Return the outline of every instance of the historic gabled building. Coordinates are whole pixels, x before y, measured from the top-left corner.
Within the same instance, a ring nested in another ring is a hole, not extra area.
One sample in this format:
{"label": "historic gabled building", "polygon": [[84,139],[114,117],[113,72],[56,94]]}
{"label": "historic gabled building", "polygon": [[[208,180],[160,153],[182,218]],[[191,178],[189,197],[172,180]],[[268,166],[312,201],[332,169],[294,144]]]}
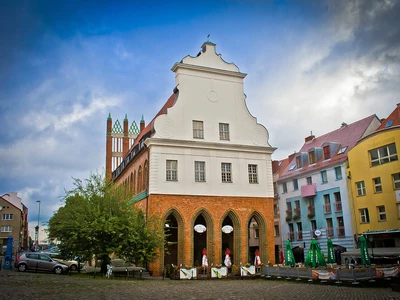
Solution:
{"label": "historic gabled building", "polygon": [[[274,263],[274,248],[273,187],[271,155],[276,148],[270,147],[268,132],[248,111],[243,86],[243,80],[246,74],[240,72],[235,64],[225,62],[216,51],[216,45],[207,40],[196,57],[186,56],[172,67],[176,80],[176,86],[173,93],[155,117],[147,126],[143,124],[129,151],[124,155],[121,163],[110,175],[115,182],[127,184],[132,193],[132,203],[146,211],[150,215],[156,214],[161,218],[168,234],[167,249],[160,249],[160,257],[148,267],[155,274],[161,274],[165,265],[195,265],[200,262],[202,249],[207,248],[209,264],[221,264],[226,247],[230,249],[233,263],[237,265],[254,261],[254,251],[259,248],[262,262],[270,261]],[[107,159],[111,158],[112,138],[108,134]],[[112,131],[111,119],[108,120],[108,133]],[[110,174],[111,167],[109,163],[106,172]]]}
{"label": "historic gabled building", "polygon": [[[13,192],[0,196],[0,246],[8,246],[7,245],[7,239],[10,235],[13,239],[13,253],[18,252],[21,248],[28,249],[28,223],[27,219],[28,215],[28,208],[22,203],[21,198],[17,196],[17,193]],[[2,248],[0,247],[0,253]]]}
{"label": "historic gabled building", "polygon": [[378,118],[373,115],[348,125],[342,122],[341,128],[318,137],[311,135],[305,138],[305,142],[299,152],[294,155],[287,167],[278,180],[278,185],[281,227],[281,234],[283,241],[290,239],[297,260],[304,259],[304,251],[307,251],[312,238],[316,238],[322,250],[326,253],[327,243],[327,238],[330,237],[337,249],[341,251],[353,249],[355,245],[354,233],[346,177],[346,165],[348,152],[353,148],[358,140],[372,132],[380,125]]}
{"label": "historic gabled building", "polygon": [[400,143],[400,104],[398,104],[394,110],[373,133],[360,139],[357,144],[349,153],[349,165],[347,172],[353,205],[351,206],[353,215],[353,225],[354,231],[357,235],[366,234],[371,240],[372,246],[380,248],[387,247],[398,247],[397,257],[400,251],[400,165],[399,157]]}

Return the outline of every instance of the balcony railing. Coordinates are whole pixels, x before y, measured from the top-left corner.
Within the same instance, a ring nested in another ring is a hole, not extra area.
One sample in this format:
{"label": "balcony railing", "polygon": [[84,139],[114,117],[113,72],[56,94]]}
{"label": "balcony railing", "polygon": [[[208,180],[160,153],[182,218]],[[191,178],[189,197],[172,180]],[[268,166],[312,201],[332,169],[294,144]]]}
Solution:
{"label": "balcony railing", "polygon": [[315,210],[314,206],[308,206],[308,216],[309,218],[313,218],[315,215]]}
{"label": "balcony railing", "polygon": [[295,210],[294,208],[294,215],[296,215],[299,219],[301,215],[301,211],[300,208],[296,208]]}
{"label": "balcony railing", "polygon": [[286,213],[287,217],[292,217],[292,210],[286,210]]}
{"label": "balcony railing", "polygon": [[344,226],[340,226],[338,227],[337,228],[337,236],[340,237],[345,237],[345,228]]}
{"label": "balcony railing", "polygon": [[335,202],[335,211],[337,212],[341,212],[342,210],[342,205],[341,201],[337,201],[339,202]]}
{"label": "balcony railing", "polygon": [[329,237],[334,237],[334,229],[330,227],[326,229],[326,235]]}
{"label": "balcony railing", "polygon": [[326,214],[330,214],[331,212],[331,205],[329,204],[325,204],[323,207],[325,215]]}
{"label": "balcony railing", "polygon": [[302,197],[306,197],[315,196],[316,194],[316,184],[314,183],[312,184],[301,186],[301,195]]}
{"label": "balcony railing", "polygon": [[302,231],[297,231],[297,240],[303,240],[303,236]]}
{"label": "balcony railing", "polygon": [[294,240],[294,236],[295,236],[293,231],[290,231],[288,234],[288,236],[289,240],[293,241]]}

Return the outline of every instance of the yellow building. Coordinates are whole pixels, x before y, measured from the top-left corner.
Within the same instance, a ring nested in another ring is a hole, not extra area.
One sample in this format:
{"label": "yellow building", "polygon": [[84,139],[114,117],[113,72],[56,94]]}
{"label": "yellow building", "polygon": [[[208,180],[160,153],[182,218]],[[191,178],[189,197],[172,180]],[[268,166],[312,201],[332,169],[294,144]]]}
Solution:
{"label": "yellow building", "polygon": [[353,226],[355,233],[355,238],[362,234],[367,235],[370,242],[370,247],[381,248],[400,248],[400,163],[399,159],[400,145],[400,103],[387,119],[382,120],[381,125],[371,134],[359,140],[357,144],[348,154],[348,165],[347,174],[353,220]]}

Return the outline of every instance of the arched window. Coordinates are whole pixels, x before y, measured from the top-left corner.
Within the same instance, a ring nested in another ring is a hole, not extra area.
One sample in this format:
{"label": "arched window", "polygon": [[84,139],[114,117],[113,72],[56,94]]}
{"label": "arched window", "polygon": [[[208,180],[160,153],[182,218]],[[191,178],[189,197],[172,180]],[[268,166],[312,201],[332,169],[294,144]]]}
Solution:
{"label": "arched window", "polygon": [[138,193],[142,191],[142,168],[143,167],[139,166],[138,173],[138,178],[137,189],[137,193]]}
{"label": "arched window", "polygon": [[134,181],[133,172],[131,172],[130,179],[130,185],[129,183],[130,188],[129,190],[131,194],[132,193],[134,192]]}
{"label": "arched window", "polygon": [[133,179],[133,183],[132,187],[133,191],[132,189],[133,194],[136,194],[136,171],[134,171]]}
{"label": "arched window", "polygon": [[149,176],[148,171],[148,161],[146,160],[144,164],[144,190],[148,189],[148,179],[149,181],[148,176]]}

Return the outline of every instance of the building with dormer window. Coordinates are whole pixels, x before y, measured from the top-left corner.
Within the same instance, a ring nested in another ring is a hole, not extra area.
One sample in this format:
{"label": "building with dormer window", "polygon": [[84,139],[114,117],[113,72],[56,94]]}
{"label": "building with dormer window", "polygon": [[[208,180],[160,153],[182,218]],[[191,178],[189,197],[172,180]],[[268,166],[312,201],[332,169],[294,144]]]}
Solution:
{"label": "building with dormer window", "polygon": [[305,138],[305,142],[299,152],[291,155],[289,164],[279,177],[278,184],[282,243],[284,246],[286,240],[291,239],[296,261],[303,261],[304,255],[308,250],[312,238],[316,238],[322,250],[326,252],[328,236],[330,237],[337,249],[341,251],[353,249],[355,244],[352,216],[349,201],[350,197],[348,190],[346,178],[347,158],[348,153],[355,145],[359,139],[373,132],[380,124],[377,116],[373,115],[348,125],[343,122],[340,128],[319,137],[312,135]]}
{"label": "building with dormer window", "polygon": [[[165,265],[201,265],[202,251],[206,247],[209,264],[222,264],[226,248],[230,249],[233,264],[239,265],[254,261],[254,252],[259,248],[262,262],[274,261],[274,217],[273,213],[274,197],[271,156],[275,149],[269,143],[268,131],[248,111],[243,86],[245,76],[234,63],[226,63],[216,51],[216,45],[207,40],[196,57],[186,56],[172,67],[176,81],[174,92],[151,122],[146,127],[144,121],[131,147],[123,156],[121,163],[113,170],[109,162],[106,169],[108,176],[118,184],[126,184],[132,195],[131,203],[141,208],[149,215],[156,214],[161,218],[168,236],[167,248],[161,249],[159,258],[148,267],[154,274],[161,274]],[[107,135],[107,162],[112,156],[112,133]],[[112,132],[112,121],[108,119],[108,132]]]}

